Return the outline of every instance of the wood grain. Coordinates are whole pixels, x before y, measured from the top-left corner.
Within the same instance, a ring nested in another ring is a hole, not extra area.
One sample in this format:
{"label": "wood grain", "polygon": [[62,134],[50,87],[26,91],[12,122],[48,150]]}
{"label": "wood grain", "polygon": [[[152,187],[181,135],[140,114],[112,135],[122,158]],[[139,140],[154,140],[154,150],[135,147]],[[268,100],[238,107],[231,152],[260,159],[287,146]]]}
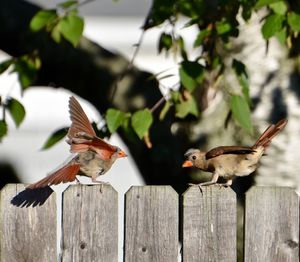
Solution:
{"label": "wood grain", "polygon": [[291,188],[267,187],[253,187],[246,194],[245,232],[245,262],[261,262],[259,261],[286,262],[299,261],[299,197]]}
{"label": "wood grain", "polygon": [[125,204],[126,208],[125,213],[125,262],[176,262],[178,258],[178,241],[179,225],[178,194],[169,186],[145,186],[141,187],[133,187],[125,194]]}
{"label": "wood grain", "polygon": [[62,261],[77,261],[114,262],[118,261],[118,194],[110,185],[95,185],[91,186],[81,185],[76,185],[68,188],[63,195],[63,206],[62,225],[63,231],[62,254]]}
{"label": "wood grain", "polygon": [[202,194],[198,186],[192,186],[183,195],[183,261],[190,262],[194,261],[197,262],[207,262],[214,261],[218,262],[223,261],[236,261],[236,195],[231,189],[217,186],[202,187]]}
{"label": "wood grain", "polygon": [[54,192],[42,206],[30,207],[19,207],[13,206],[10,202],[13,197],[25,189],[25,186],[21,184],[8,184],[1,190],[0,197],[0,250],[1,262],[26,262],[40,262],[57,261],[57,239],[56,198]]}

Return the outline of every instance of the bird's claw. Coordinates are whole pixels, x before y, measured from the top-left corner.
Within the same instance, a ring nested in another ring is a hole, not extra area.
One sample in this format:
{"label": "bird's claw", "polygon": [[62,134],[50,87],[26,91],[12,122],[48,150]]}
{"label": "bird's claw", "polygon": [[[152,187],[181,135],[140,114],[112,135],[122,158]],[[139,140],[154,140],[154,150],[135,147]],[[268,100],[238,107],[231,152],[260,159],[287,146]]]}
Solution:
{"label": "bird's claw", "polygon": [[203,195],[203,192],[201,183],[197,184],[193,183],[188,183],[189,186],[197,186],[199,189],[202,195]]}

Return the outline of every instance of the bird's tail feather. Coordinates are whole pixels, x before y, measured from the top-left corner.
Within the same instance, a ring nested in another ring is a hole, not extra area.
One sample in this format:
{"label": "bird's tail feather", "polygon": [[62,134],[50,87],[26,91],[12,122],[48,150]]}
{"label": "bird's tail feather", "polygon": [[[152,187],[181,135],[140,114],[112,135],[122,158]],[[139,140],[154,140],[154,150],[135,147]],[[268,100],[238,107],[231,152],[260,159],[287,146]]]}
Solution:
{"label": "bird's tail feather", "polygon": [[270,125],[263,133],[258,139],[252,148],[255,148],[253,149],[263,146],[261,147],[267,148],[271,142],[274,137],[286,126],[287,122],[287,120],[286,119],[282,119],[274,125],[275,124]]}
{"label": "bird's tail feather", "polygon": [[28,186],[27,188],[30,189],[41,188],[46,187],[52,185],[56,185],[62,183],[71,182],[75,180],[76,176],[79,171],[80,167],[80,165],[75,163],[71,163],[64,166],[52,174],[37,182]]}

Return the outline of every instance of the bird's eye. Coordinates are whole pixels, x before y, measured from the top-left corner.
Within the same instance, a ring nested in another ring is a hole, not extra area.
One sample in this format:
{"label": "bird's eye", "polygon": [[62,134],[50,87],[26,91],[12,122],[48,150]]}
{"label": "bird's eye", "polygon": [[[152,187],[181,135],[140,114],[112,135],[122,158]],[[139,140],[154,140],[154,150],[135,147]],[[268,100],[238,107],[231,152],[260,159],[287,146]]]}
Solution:
{"label": "bird's eye", "polygon": [[193,160],[196,160],[196,156],[194,154],[192,157]]}

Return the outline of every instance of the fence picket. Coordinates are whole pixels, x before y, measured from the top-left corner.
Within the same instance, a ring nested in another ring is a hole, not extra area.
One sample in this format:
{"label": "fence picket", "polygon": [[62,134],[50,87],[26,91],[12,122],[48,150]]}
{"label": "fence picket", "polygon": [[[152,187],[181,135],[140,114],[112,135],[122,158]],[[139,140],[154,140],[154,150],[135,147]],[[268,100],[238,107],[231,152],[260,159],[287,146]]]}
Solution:
{"label": "fence picket", "polygon": [[144,186],[142,187],[133,187],[125,194],[125,241],[124,245],[125,251],[124,255],[126,262],[176,262],[178,259],[178,245],[179,221],[178,217],[179,213],[178,206],[178,194],[169,186]]}
{"label": "fence picket", "polygon": [[264,261],[281,262],[283,261],[288,262],[299,261],[299,198],[293,189],[280,187],[252,187],[246,194],[245,232],[245,262],[256,262]]}
{"label": "fence picket", "polygon": [[25,186],[21,184],[8,184],[1,190],[0,197],[0,254],[2,262],[21,262],[25,261],[38,262],[52,262],[57,260],[57,246],[56,242],[57,230],[56,207],[56,198],[54,192],[43,205],[34,207],[18,207],[11,204],[10,202],[13,197],[25,189]]}
{"label": "fence picket", "polygon": [[201,192],[198,186],[192,186],[183,194],[183,262],[190,262],[229,261],[236,261],[236,194],[229,188],[220,188],[220,186],[215,186],[203,187]]}
{"label": "fence picket", "polygon": [[71,261],[79,261],[114,262],[118,261],[118,194],[110,185],[95,185],[91,186],[77,185],[68,188],[63,194],[63,216],[62,223],[63,233],[62,256],[62,261],[70,262]]}

